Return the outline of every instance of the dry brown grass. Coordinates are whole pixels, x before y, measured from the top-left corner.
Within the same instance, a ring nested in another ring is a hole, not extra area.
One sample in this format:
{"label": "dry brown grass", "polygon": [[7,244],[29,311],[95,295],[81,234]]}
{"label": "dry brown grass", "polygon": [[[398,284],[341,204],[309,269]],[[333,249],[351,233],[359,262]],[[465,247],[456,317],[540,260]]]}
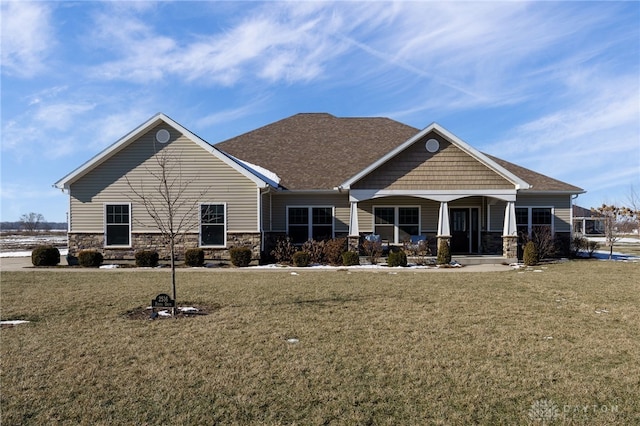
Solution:
{"label": "dry brown grass", "polygon": [[[51,271],[1,272],[2,319],[30,319],[33,323],[1,330],[2,424],[296,424],[528,424],[536,420],[528,415],[533,404],[544,399],[557,405],[556,421],[567,424],[632,424],[640,422],[640,305],[639,264],[584,261],[549,265],[538,271],[490,273],[358,272],[302,272],[295,277],[286,272],[178,272],[178,298],[219,308],[202,317],[155,321],[127,319],[126,311],[146,304],[170,285],[167,271]],[[288,338],[299,338],[299,343],[287,343]]]}

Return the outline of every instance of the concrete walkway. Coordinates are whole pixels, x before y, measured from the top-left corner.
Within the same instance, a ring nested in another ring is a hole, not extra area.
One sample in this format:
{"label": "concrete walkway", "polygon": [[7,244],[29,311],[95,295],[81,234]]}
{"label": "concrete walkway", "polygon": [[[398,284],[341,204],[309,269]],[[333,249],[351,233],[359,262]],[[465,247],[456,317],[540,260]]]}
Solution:
{"label": "concrete walkway", "polygon": [[[422,267],[392,268],[380,266],[373,267],[369,266],[339,267],[309,267],[305,268],[283,267],[272,267],[224,268],[220,267],[204,268],[179,268],[179,271],[183,271],[187,272],[191,271],[234,272],[245,272],[245,271],[270,273],[275,272],[322,272],[343,271],[347,270],[350,272],[383,272],[388,273],[403,272],[489,272],[512,271],[514,268],[507,265],[499,264],[484,264],[482,265],[471,265],[463,267],[441,268],[432,267],[428,268]],[[21,271],[25,272],[34,271],[49,271],[53,272],[64,271],[81,271],[86,272],[93,271],[97,272],[110,271],[131,271],[136,269],[124,268],[105,269],[91,268],[81,268],[77,267],[71,268],[37,268],[33,266],[30,257],[5,257],[0,259],[0,271]],[[62,256],[59,266],[67,266],[66,258]],[[171,270],[168,268],[162,268],[158,270]]]}

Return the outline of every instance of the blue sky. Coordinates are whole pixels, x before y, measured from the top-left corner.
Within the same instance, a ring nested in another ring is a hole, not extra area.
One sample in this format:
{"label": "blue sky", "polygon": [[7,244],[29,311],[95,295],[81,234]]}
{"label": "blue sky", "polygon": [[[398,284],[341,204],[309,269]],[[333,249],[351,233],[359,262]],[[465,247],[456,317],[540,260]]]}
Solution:
{"label": "blue sky", "polygon": [[385,116],[421,129],[435,121],[478,149],[588,190],[576,203],[586,207],[625,201],[632,185],[640,190],[640,2],[336,2],[257,3],[253,2],[1,2],[2,23],[1,90],[1,221],[16,220],[25,212],[41,212],[48,221],[65,221],[69,198],[51,185],[157,112],[163,112],[212,144],[299,112],[326,112],[339,116]]}

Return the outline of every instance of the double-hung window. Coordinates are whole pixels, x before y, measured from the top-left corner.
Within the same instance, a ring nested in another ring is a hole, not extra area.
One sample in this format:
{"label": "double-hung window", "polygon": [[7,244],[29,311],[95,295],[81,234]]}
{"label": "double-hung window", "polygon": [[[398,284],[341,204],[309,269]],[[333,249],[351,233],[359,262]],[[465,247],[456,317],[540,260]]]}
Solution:
{"label": "double-hung window", "polygon": [[105,246],[130,246],[131,224],[131,205],[128,203],[124,204],[105,204]]}
{"label": "double-hung window", "polygon": [[334,218],[333,207],[288,207],[287,213],[288,234],[293,244],[301,244],[310,239],[317,240],[325,240],[333,238],[333,226]]}
{"label": "double-hung window", "polygon": [[226,245],[226,204],[200,204],[200,246],[217,246],[222,247]]}
{"label": "double-hung window", "polygon": [[420,235],[420,212],[419,207],[374,207],[374,234],[380,235],[382,239],[395,243],[398,243],[410,240],[411,235]]}

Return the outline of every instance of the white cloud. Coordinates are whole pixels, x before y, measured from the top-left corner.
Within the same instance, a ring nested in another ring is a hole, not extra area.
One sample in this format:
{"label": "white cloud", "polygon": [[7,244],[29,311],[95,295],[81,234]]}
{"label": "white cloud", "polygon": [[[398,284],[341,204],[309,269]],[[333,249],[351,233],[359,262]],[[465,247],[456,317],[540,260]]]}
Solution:
{"label": "white cloud", "polygon": [[47,68],[45,62],[50,49],[55,42],[53,28],[51,22],[51,12],[49,6],[42,2],[28,2],[4,1],[1,3],[2,25],[1,35],[2,41],[2,67],[3,73],[24,78],[30,78],[42,72]]}

